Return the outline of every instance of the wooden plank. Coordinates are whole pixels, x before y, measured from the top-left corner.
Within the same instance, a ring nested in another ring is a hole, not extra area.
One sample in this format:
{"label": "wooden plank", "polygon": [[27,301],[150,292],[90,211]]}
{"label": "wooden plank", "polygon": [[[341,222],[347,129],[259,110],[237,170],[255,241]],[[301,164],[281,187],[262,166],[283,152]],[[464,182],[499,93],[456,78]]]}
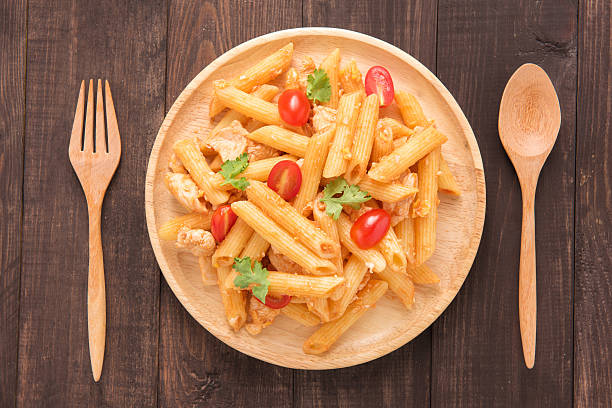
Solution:
{"label": "wooden plank", "polygon": [[[440,0],[438,15],[438,75],[457,99],[470,121],[480,144],[487,180],[487,212],[484,232],[475,264],[462,290],[433,329],[433,357],[432,406],[447,406],[451,400],[454,406],[572,406],[572,316],[575,122],[576,80],[576,5],[571,2],[507,2]],[[499,102],[507,80],[520,65],[528,62],[539,64],[547,71],[558,93],[562,112],[561,133],[541,175],[536,200],[536,234],[538,277],[538,319],[535,369],[526,370],[523,359],[518,322],[518,276],[521,212],[521,195],[515,172],[500,143],[497,131]]]}
{"label": "wooden plank", "polygon": [[612,185],[612,144],[611,140],[612,94],[612,34],[611,30],[612,16],[610,0],[580,1],[579,12],[579,25],[581,30],[578,55],[578,100],[576,160],[576,192],[575,293],[574,360],[574,407],[609,406],[612,395],[612,301],[612,277],[610,273],[612,261]]}
{"label": "wooden plank", "polygon": [[[266,406],[288,406],[292,400],[293,379],[291,370],[279,368],[246,356],[230,348],[213,337],[192,318],[180,304],[164,280],[161,290],[160,313],[160,346],[159,405],[168,407],[201,405],[219,407]],[[289,1],[275,0],[257,2],[256,16],[252,7],[245,7],[242,1],[224,1],[202,3],[176,0],[170,3],[169,12],[167,89],[166,110],[170,109],[172,103],[191,79],[217,56],[246,40],[268,32],[301,25],[301,3],[296,0]]]}
{"label": "wooden plank", "polygon": [[2,2],[0,6],[0,76],[0,174],[3,180],[0,184],[0,257],[0,328],[0,406],[6,407],[15,405],[17,370],[20,269],[20,233],[22,209],[23,167],[23,138],[25,118],[25,66],[26,44],[26,2],[21,0]]}
{"label": "wooden plank", "polygon": [[[295,405],[306,407],[345,406],[362,406],[366,407],[381,406],[430,406],[431,331],[427,330],[410,343],[389,355],[366,364],[351,368],[331,371],[295,371]],[[408,2],[388,0],[379,2],[361,0],[351,1],[351,8],[339,0],[331,1],[304,0],[304,26],[325,26],[345,28],[365,33],[389,42],[408,52],[435,72],[436,22],[436,1],[422,1]]]}
{"label": "wooden plank", "polygon": [[[147,234],[143,208],[144,196],[144,178],[149,149],[163,116],[167,8],[163,0],[145,2],[93,1],[86,2],[31,0],[29,6],[27,108],[23,242],[23,257],[19,357],[18,402],[19,406],[151,406],[156,403],[159,279]],[[84,195],[68,160],[68,146],[79,84],[83,78],[107,78],[111,84],[122,142],[122,160],[106,195],[102,217],[102,238],[104,247],[107,302],[106,354],[100,384],[93,383],[88,350],[86,302],[88,251],[87,213]]]}

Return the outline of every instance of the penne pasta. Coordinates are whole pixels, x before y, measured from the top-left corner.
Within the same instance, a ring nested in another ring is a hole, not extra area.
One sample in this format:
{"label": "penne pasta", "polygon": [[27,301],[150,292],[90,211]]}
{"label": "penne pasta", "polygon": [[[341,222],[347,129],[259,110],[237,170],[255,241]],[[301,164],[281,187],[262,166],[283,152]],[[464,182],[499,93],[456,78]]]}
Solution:
{"label": "penne pasta", "polygon": [[436,284],[440,282],[440,278],[425,264],[422,264],[418,266],[409,266],[407,270],[408,275],[414,284]]}
{"label": "penne pasta", "polygon": [[440,157],[440,148],[436,148],[418,163],[419,190],[414,205],[430,209],[427,213],[414,219],[415,241],[415,254],[416,265],[420,265],[430,258],[435,249],[436,228],[438,199],[437,194],[438,189],[437,182],[437,175],[439,167]]}
{"label": "penne pasta", "polygon": [[203,214],[194,212],[181,216],[172,219],[163,224],[161,228],[158,231],[158,235],[160,239],[168,241],[176,241],[179,229],[186,226],[191,229],[202,229],[206,230],[210,229],[211,221],[211,213]]}
{"label": "penne pasta", "polygon": [[446,137],[432,126],[412,136],[404,146],[402,146],[383,158],[377,163],[373,165],[368,174],[373,180],[389,182],[397,178],[423,157],[447,141]]}
{"label": "penne pasta", "polygon": [[454,176],[450,170],[446,161],[442,155],[440,157],[440,166],[438,175],[437,179],[438,183],[438,191],[457,196],[461,195],[461,191],[456,180]]}
{"label": "penne pasta", "polygon": [[[283,72],[289,68],[293,54],[293,43],[289,43],[271,55],[263,59],[242,73],[230,83],[237,89],[246,92],[251,92],[256,86],[268,83],[274,79]],[[225,106],[217,97],[217,95],[213,95],[209,109],[209,115],[211,118],[215,116],[223,110]]]}
{"label": "penne pasta", "polygon": [[[313,217],[318,226],[336,243],[340,244],[338,229],[336,221],[331,218],[330,216],[325,213],[325,204],[319,202],[320,196],[317,196],[313,205]],[[332,261],[335,265],[337,269],[336,274],[338,276],[344,276],[343,265],[343,260],[342,253],[332,259]],[[342,287],[332,293],[329,300],[336,300],[342,296],[344,289]]]}
{"label": "penne pasta", "polygon": [[210,256],[199,256],[198,259],[200,271],[201,272],[202,282],[205,286],[211,286],[217,284],[218,280],[215,268],[213,268],[212,263]]}
{"label": "penne pasta", "polygon": [[344,267],[344,290],[342,295],[338,300],[330,302],[331,314],[332,319],[343,315],[347,307],[351,303],[358,291],[361,282],[368,271],[368,268],[362,260],[356,255],[352,255],[349,259]]}
{"label": "penne pasta", "polygon": [[232,209],[238,217],[243,219],[254,230],[283,254],[313,275],[331,275],[336,272],[336,268],[330,261],[320,258],[307,248],[300,243],[295,241],[292,236],[265,214],[255,205],[247,201],[239,201],[231,204]]}
{"label": "penne pasta", "polygon": [[394,294],[398,296],[407,309],[411,309],[415,301],[415,291],[413,282],[411,279],[409,274],[395,272],[388,268],[383,271],[375,274],[378,278],[388,283],[389,288]]}
{"label": "penne pasta", "polygon": [[358,70],[357,65],[353,58],[342,70],[339,75],[341,85],[343,89],[344,93],[350,93],[358,91],[364,91],[364,84],[363,84],[361,72]]}
{"label": "penne pasta", "polygon": [[237,332],[246,322],[246,292],[233,290],[226,287],[224,283],[227,277],[231,271],[231,267],[226,266],[217,268],[218,282],[219,288],[227,319],[230,326]]}
{"label": "penne pasta", "polygon": [[371,156],[371,163],[377,163],[385,156],[389,154],[394,150],[393,147],[394,146],[393,141],[392,132],[389,127],[383,127],[377,131],[374,139],[373,144]]}
{"label": "penne pasta", "polygon": [[302,183],[299,191],[294,201],[293,205],[300,214],[303,214],[304,207],[314,199],[318,190],[323,170],[329,149],[330,142],[331,142],[335,133],[335,125],[332,125],[310,137],[304,157],[304,161],[301,167],[302,177]]}
{"label": "penne pasta", "polygon": [[355,127],[359,112],[360,105],[363,94],[359,91],[354,93],[342,95],[339,102],[336,117],[336,130],[332,144],[327,157],[323,172],[323,177],[330,178],[339,176],[345,172],[347,167],[350,156],[350,150]]}
{"label": "penne pasta", "polygon": [[240,256],[243,258],[246,257],[250,257],[253,261],[260,260],[265,256],[268,249],[270,245],[262,236],[254,232],[249,239],[245,245]]}
{"label": "penne pasta", "polygon": [[[175,153],[200,189],[204,192],[206,199],[214,205],[218,205],[227,201],[229,197],[229,193],[214,188],[215,179],[211,176],[216,174],[209,167],[204,157],[195,143],[192,139],[184,139],[175,143],[173,149]],[[219,175],[217,177],[223,177]]]}
{"label": "penne pasta", "polygon": [[358,186],[369,194],[375,199],[390,203],[394,203],[405,199],[412,195],[416,194],[419,188],[407,186],[399,183],[393,183],[381,182],[374,180],[367,176],[366,176],[358,183]]}
{"label": "penne pasta", "polygon": [[320,69],[324,69],[328,77],[331,88],[331,94],[329,102],[323,103],[325,105],[333,108],[337,108],[338,104],[339,94],[339,73],[340,51],[337,47],[336,49],[332,51],[328,57],[320,64]]}
{"label": "penne pasta", "polygon": [[340,255],[340,246],[330,238],[320,229],[315,226],[314,223],[303,216],[294,208],[275,192],[261,182],[253,181],[246,189],[248,200],[257,206],[276,223],[283,226],[285,230],[321,258],[332,258]]}
{"label": "penne pasta", "polygon": [[308,310],[319,318],[321,322],[327,322],[331,320],[330,311],[329,300],[326,296],[322,298],[307,298],[307,303]]}
{"label": "penne pasta", "polygon": [[344,277],[326,276],[312,276],[274,271],[269,271],[268,278],[270,285],[268,289],[268,293],[275,296],[289,295],[292,296],[301,296],[317,298],[328,297],[332,291],[344,282]]}
{"label": "penne pasta", "polygon": [[279,126],[265,126],[256,130],[248,135],[248,138],[254,141],[270,146],[274,148],[299,157],[304,157],[305,155],[310,138],[307,137],[283,128]]}
{"label": "penne pasta", "polygon": [[297,157],[290,155],[282,155],[284,156],[273,157],[252,162],[250,162],[247,168],[237,177],[245,177],[250,180],[266,181],[272,168],[279,162],[285,160],[296,161]]}
{"label": "penne pasta", "polygon": [[385,117],[378,120],[378,129],[381,129],[385,127],[389,128],[392,134],[394,140],[400,138],[405,137],[409,138],[411,136],[415,133],[412,129],[401,123],[395,119],[389,117]]}
{"label": "penne pasta", "polygon": [[401,246],[395,233],[393,228],[390,228],[380,242],[377,245],[378,250],[380,251],[385,259],[388,268],[397,273],[405,273],[407,262],[405,252]]}
{"label": "penne pasta", "polygon": [[230,85],[226,81],[219,80],[215,82],[215,94],[220,101],[229,108],[249,117],[266,124],[279,125],[282,123],[278,110],[277,105],[263,100],[240,90]]}
{"label": "penne pasta", "polygon": [[227,266],[231,266],[234,262],[234,258],[240,255],[254,231],[242,220],[239,218],[229,231],[224,239],[218,246],[212,257],[212,263],[214,267]]}
{"label": "penne pasta", "polygon": [[320,354],[326,351],[369,309],[383,296],[389,286],[386,282],[379,280],[370,280],[366,286],[358,294],[357,300],[350,304],[346,311],[340,318],[324,324],[307,339],[303,345],[303,351],[308,354]]}
{"label": "penne pasta", "polygon": [[405,253],[406,257],[408,263],[413,264],[416,262],[415,259],[414,230],[414,219],[411,217],[407,217],[401,221],[394,227],[396,235]]}
{"label": "penne pasta", "polygon": [[337,221],[338,231],[341,244],[347,248],[352,253],[361,259],[367,267],[377,272],[383,270],[387,265],[384,257],[377,249],[362,249],[357,246],[350,236],[350,232],[352,224],[347,215],[342,213]]}
{"label": "penne pasta", "polygon": [[403,120],[406,125],[411,128],[415,128],[417,126],[426,127],[430,124],[425,115],[416,97],[403,91],[395,91],[395,100],[398,105]]}
{"label": "penne pasta", "polygon": [[372,151],[376,127],[378,121],[379,111],[379,98],[377,94],[370,94],[363,102],[356,124],[354,137],[351,152],[351,157],[347,167],[345,178],[351,183],[358,183],[365,175]]}
{"label": "penne pasta", "polygon": [[320,323],[319,317],[314,314],[310,312],[305,304],[291,303],[281,309],[281,313],[305,326],[310,327],[314,327]]}

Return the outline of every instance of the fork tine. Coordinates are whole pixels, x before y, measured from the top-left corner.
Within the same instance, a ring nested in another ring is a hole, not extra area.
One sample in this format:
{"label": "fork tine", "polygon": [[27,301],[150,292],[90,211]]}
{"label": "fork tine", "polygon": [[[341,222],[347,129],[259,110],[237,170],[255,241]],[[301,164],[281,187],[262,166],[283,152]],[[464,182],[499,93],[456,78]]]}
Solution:
{"label": "fork tine", "polygon": [[82,145],[82,132],[83,128],[84,112],[84,104],[85,84],[83,80],[81,83],[79,95],[77,103],[69,147],[69,152],[71,153],[81,151]]}
{"label": "fork tine", "polygon": [[90,79],[89,85],[87,105],[86,112],[85,129],[84,138],[84,146],[83,151],[91,153],[93,152],[94,134],[94,124],[93,105],[94,107],[93,98],[93,81],[94,80]]}
{"label": "fork tine", "polygon": [[115,110],[111,93],[110,87],[108,82],[106,79],[105,83],[106,103],[106,112],[108,132],[108,150],[110,154],[116,155],[120,155],[121,151],[121,144]]}
{"label": "fork tine", "polygon": [[99,78],[97,84],[96,109],[96,133],[95,137],[96,141],[96,153],[106,153],[105,132],[104,114],[104,110],[102,88],[102,84]]}

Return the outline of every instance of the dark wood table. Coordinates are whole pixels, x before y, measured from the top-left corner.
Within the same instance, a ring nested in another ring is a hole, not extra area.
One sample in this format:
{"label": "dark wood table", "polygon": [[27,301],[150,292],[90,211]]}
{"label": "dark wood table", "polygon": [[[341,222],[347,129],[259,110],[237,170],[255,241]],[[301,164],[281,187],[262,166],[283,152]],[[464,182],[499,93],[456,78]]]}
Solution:
{"label": "dark wood table", "polygon": [[[37,406],[66,407],[99,406],[137,407],[164,406],[256,407],[323,406],[603,407],[610,406],[612,395],[612,147],[611,0],[557,0],[511,1],[488,0],[340,1],[307,0],[231,1],[132,1],[4,0],[0,4],[0,407]],[[299,26],[335,26],[367,33],[406,50],[435,72],[461,105],[477,136],[485,166],[487,185],[486,221],[478,255],[463,288],[442,316],[414,341],[381,359],[352,368],[330,371],[302,371],[279,368],[238,353],[207,333],[181,306],[162,277],[149,243],[144,214],[144,179],[149,152],[164,116],[185,85],[215,57],[244,41],[265,33]],[[518,181],[497,137],[498,104],[507,79],[520,64],[528,62],[539,64],[549,73],[561,99],[562,123],[558,141],[541,175],[537,198],[538,330],[536,367],[530,371],[524,367],[517,316],[517,298],[521,203]],[[99,77],[109,79],[113,89],[123,143],[122,161],[107,194],[103,215],[108,320],[106,355],[100,384],[93,383],[88,352],[86,314],[87,246],[87,212],[83,194],[68,160],[68,142],[80,80]]]}

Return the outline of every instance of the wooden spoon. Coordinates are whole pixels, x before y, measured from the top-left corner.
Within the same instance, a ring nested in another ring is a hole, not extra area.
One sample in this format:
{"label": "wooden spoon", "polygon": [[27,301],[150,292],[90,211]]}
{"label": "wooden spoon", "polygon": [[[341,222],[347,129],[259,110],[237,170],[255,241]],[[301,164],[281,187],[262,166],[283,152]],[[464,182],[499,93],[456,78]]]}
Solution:
{"label": "wooden spoon", "polygon": [[535,360],[537,303],[536,298],[536,272],[534,207],[536,187],[541,169],[556,141],[561,122],[559,101],[553,85],[544,70],[534,64],[523,64],[511,77],[504,91],[500,107],[498,127],[501,141],[516,170],[522,190],[523,209],[519,277],[519,321],[524,358],[527,367],[532,368]]}

